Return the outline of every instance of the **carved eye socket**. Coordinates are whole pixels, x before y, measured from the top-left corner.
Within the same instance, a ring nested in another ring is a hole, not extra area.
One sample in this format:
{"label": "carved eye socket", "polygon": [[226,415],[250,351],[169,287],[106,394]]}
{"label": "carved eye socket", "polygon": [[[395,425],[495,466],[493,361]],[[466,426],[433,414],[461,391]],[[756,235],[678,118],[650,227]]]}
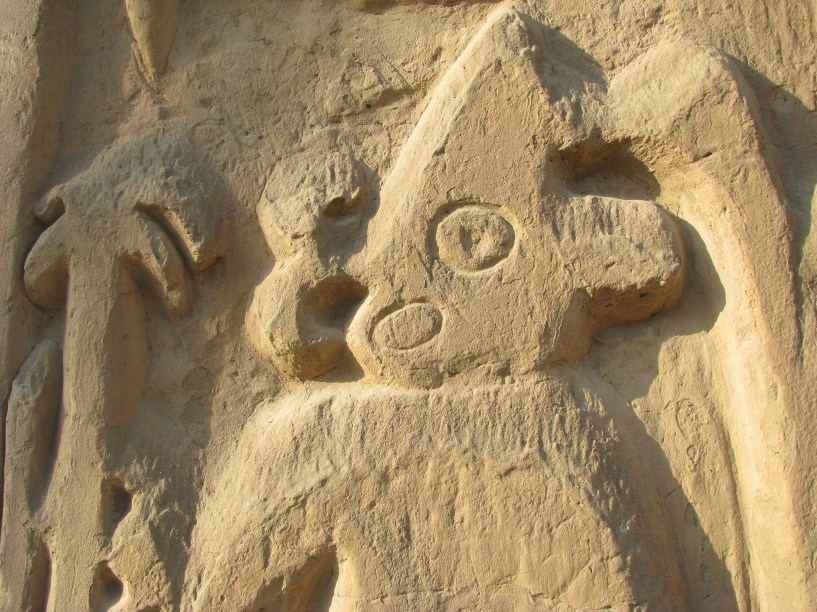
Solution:
{"label": "carved eye socket", "polygon": [[456,209],[441,220],[437,226],[436,241],[440,260],[451,269],[468,272],[474,272],[487,269],[495,265],[507,257],[513,246],[515,238],[513,227],[499,214],[486,208],[472,205]]}

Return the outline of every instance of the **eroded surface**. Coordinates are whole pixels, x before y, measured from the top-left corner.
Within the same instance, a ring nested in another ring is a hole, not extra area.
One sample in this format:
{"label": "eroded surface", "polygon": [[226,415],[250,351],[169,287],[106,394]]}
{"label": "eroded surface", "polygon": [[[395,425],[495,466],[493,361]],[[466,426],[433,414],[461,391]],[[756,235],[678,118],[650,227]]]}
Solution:
{"label": "eroded surface", "polygon": [[810,206],[815,184],[811,9],[798,5],[621,2],[617,3],[387,2],[44,2],[33,8],[8,0],[1,67],[10,88],[2,109],[5,227],[2,382],[6,399],[0,606],[8,610],[703,609],[808,609],[816,594],[813,375],[814,284]]}

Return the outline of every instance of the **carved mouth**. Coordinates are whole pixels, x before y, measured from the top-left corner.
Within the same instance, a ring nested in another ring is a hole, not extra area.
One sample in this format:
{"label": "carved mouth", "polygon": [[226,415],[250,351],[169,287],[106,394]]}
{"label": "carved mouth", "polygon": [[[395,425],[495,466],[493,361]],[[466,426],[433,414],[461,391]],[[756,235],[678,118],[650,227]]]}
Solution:
{"label": "carved mouth", "polygon": [[393,293],[386,295],[369,295],[357,312],[349,325],[346,338],[347,345],[367,376],[371,376],[375,380],[401,386],[431,388],[440,384],[439,359],[442,336],[446,323],[444,312],[427,301],[395,302]]}
{"label": "carved mouth", "polygon": [[402,351],[406,351],[423,345],[433,340],[439,333],[442,327],[443,319],[442,313],[433,305],[426,303],[419,302],[406,305],[380,319],[373,330],[372,341],[381,348]]}
{"label": "carved mouth", "polygon": [[309,290],[299,306],[299,316],[307,326],[342,333],[367,294],[366,288],[354,280],[344,276],[331,276],[322,280]]}

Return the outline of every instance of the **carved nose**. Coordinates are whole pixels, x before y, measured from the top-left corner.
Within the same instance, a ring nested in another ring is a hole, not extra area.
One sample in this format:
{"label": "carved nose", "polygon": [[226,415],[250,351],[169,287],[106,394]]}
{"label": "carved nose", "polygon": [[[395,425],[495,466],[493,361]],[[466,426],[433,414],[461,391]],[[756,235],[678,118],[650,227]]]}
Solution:
{"label": "carved nose", "polygon": [[411,303],[383,318],[374,329],[373,341],[381,347],[398,350],[407,350],[417,347],[430,341],[440,332],[443,322],[442,313],[433,305],[425,303]]}

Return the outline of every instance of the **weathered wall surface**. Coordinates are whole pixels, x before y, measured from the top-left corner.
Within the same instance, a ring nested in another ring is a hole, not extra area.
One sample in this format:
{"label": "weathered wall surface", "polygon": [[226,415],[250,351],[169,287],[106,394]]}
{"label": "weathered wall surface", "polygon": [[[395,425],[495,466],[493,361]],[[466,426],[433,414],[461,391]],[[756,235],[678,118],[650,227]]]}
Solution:
{"label": "weathered wall surface", "polygon": [[4,211],[0,371],[4,452],[0,572],[2,610],[625,609],[810,610],[817,599],[817,432],[814,405],[817,262],[811,215],[817,179],[817,81],[814,7],[806,1],[548,2],[151,0],[1,1],[0,6],[0,187]]}

